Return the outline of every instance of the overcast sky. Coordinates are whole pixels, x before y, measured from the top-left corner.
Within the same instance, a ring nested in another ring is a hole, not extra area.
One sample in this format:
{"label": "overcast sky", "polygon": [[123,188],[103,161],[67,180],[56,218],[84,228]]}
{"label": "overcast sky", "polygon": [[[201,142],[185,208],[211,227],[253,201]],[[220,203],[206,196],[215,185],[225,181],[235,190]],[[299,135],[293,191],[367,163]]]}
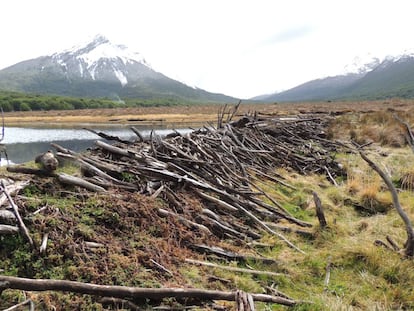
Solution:
{"label": "overcast sky", "polygon": [[398,54],[414,48],[414,2],[409,0],[376,1],[366,0],[331,1],[315,0],[288,1],[268,0],[98,0],[74,0],[70,1],[48,0],[1,0],[0,5],[0,32],[1,36],[0,69],[10,66],[20,61],[54,53],[71,47],[97,34],[102,34],[115,44],[123,44],[142,54],[155,70],[189,85],[241,98],[246,98],[291,88],[309,80],[337,74],[356,57],[369,55],[383,57],[390,54]]}

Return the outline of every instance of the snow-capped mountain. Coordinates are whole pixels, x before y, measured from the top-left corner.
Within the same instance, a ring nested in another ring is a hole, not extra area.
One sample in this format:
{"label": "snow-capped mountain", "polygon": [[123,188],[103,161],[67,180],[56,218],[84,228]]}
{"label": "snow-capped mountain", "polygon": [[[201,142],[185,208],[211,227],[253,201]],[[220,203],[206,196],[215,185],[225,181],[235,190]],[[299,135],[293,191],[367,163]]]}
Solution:
{"label": "snow-capped mountain", "polygon": [[370,57],[357,57],[348,65],[344,69],[342,73],[334,76],[313,80],[305,83],[283,92],[272,94],[261,100],[268,101],[305,101],[328,100],[351,99],[381,99],[395,97],[414,98],[414,53],[405,51],[404,53],[393,56],[387,56],[383,58],[368,56]]}
{"label": "snow-capped mountain", "polygon": [[[130,82],[136,81],[138,77],[143,75],[142,71],[146,68],[151,69],[141,54],[132,51],[123,45],[116,45],[112,43],[106,38],[101,35],[97,35],[93,41],[83,45],[77,46],[59,53],[51,55],[53,61],[60,65],[63,71],[69,76],[75,76],[88,79],[109,81],[114,80],[118,80],[123,87]],[[137,70],[131,70],[131,67],[138,67]]]}
{"label": "snow-capped mountain", "polygon": [[141,54],[133,51],[123,45],[114,44],[102,35],[98,35],[91,41],[57,53],[21,62],[0,71],[0,89],[2,90],[84,97],[135,98],[171,98],[187,100],[212,101],[218,102],[225,101],[236,101],[235,99],[221,94],[210,93],[201,89],[191,87],[169,78],[153,69]]}

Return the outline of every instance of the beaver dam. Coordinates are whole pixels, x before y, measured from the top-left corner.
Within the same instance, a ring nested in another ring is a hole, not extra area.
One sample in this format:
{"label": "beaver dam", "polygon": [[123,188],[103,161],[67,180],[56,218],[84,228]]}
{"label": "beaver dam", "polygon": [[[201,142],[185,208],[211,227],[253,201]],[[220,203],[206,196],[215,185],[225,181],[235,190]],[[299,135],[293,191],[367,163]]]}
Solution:
{"label": "beaver dam", "polygon": [[[335,118],[327,114],[304,114],[285,117],[269,116],[254,113],[235,118],[237,107],[219,111],[217,125],[208,124],[201,128],[185,134],[177,132],[162,138],[154,134],[145,139],[135,128],[136,139],[128,141],[100,132],[94,133],[114,143],[98,141],[86,152],[80,154],[52,143],[61,167],[56,170],[25,165],[8,167],[8,178],[2,179],[0,221],[2,265],[0,277],[3,301],[0,306],[5,308],[22,302],[43,310],[62,309],[96,310],[143,309],[229,309],[246,310],[308,306],[310,310],[313,303],[280,290],[292,286],[292,278],[298,278],[298,272],[291,270],[284,257],[306,258],[310,247],[319,239],[321,234],[332,229],[325,217],[320,198],[311,187],[300,195],[310,197],[316,209],[304,213],[301,205],[311,204],[303,198],[292,202],[291,197],[301,191],[287,176],[318,176],[320,188],[338,187],[338,182],[346,179],[347,173],[335,156],[352,153],[353,147],[332,139],[327,133],[328,125]],[[329,288],[330,260],[321,266],[321,286]],[[25,292],[24,300],[19,294]]]}

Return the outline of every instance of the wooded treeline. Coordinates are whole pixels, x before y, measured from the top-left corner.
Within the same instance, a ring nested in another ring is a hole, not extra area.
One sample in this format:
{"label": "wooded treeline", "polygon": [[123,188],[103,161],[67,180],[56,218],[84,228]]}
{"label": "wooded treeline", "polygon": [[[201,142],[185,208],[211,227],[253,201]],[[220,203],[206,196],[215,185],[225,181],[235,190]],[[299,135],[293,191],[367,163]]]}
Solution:
{"label": "wooded treeline", "polygon": [[82,98],[62,96],[58,96],[35,94],[26,94],[14,92],[0,92],[0,108],[2,108],[4,112],[21,111],[37,111],[60,110],[94,109],[103,108],[136,107],[142,107],[147,106],[151,107],[164,106],[173,106],[190,104],[188,102],[173,98],[137,99],[101,98]]}

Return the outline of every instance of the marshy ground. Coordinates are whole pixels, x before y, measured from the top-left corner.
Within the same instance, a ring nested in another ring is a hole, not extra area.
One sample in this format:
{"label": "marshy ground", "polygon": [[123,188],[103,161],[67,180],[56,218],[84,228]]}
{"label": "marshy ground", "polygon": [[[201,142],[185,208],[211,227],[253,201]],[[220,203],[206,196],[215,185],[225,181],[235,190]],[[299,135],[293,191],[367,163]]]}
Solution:
{"label": "marshy ground", "polygon": [[[20,235],[0,236],[0,268],[3,274],[23,277],[65,279],[102,284],[147,287],[176,287],[233,290],[237,289],[257,293],[274,293],[280,291],[295,300],[304,302],[291,310],[409,310],[414,308],[414,260],[398,252],[374,244],[378,240],[385,241],[389,237],[402,247],[406,238],[405,226],[393,207],[391,196],[383,181],[361,158],[358,153],[343,151],[333,155],[347,173],[336,180],[337,187],[324,175],[308,173],[304,175],[285,167],[276,167],[269,174],[283,178],[290,188],[263,178],[257,178],[254,182],[272,198],[283,203],[283,207],[295,217],[312,224],[308,235],[285,232],[286,237],[307,254],[302,254],[287,246],[276,237],[266,233],[256,244],[239,243],[195,232],[176,220],[158,217],[157,209],[171,209],[165,200],[123,190],[114,194],[95,194],[79,188],[59,185],[53,178],[30,177],[2,171],[2,176],[18,180],[30,179],[30,184],[15,197],[34,240],[39,244],[44,233],[48,233],[50,238],[46,255],[31,251]],[[414,155],[407,143],[404,130],[392,115],[397,114],[412,125],[414,121],[414,101],[391,100],[378,102],[241,105],[238,115],[256,111],[266,116],[305,113],[319,114],[329,112],[333,119],[326,131],[329,139],[367,144],[366,154],[388,173],[398,190],[401,204],[410,218],[414,221]],[[137,119],[152,121],[163,120],[174,122],[215,122],[220,106],[208,106],[101,110],[9,113],[5,114],[6,125],[30,122],[97,123],[112,122],[127,123]],[[1,293],[0,308],[9,307],[30,297],[40,310],[111,310],[101,304],[99,298],[82,295],[52,292],[27,292],[15,290],[6,290]],[[214,245],[249,256],[272,258],[274,263],[266,263],[252,260],[241,262],[202,255],[187,246],[195,241],[201,244]],[[196,266],[185,262],[186,258],[209,261],[222,265],[281,273],[277,276],[261,275],[228,271],[218,268]],[[191,209],[201,209],[201,200],[185,187],[177,195],[177,200]],[[329,227],[323,229],[318,223],[313,196],[314,191],[320,196]],[[286,310],[285,306],[257,303],[257,310]],[[68,165],[58,170],[71,174],[81,174],[79,167]],[[106,246],[96,248],[84,247],[84,241],[92,241]],[[163,303],[175,307],[186,302],[171,300]],[[233,309],[233,303],[218,303],[224,308]],[[151,303],[141,302],[143,309],[152,309]],[[213,309],[211,305],[203,305],[200,309]],[[156,266],[155,262],[160,264],[170,272]],[[125,180],[130,181],[131,175],[124,175]],[[43,212],[32,214],[43,207]],[[281,226],[289,226],[282,221]]]}

